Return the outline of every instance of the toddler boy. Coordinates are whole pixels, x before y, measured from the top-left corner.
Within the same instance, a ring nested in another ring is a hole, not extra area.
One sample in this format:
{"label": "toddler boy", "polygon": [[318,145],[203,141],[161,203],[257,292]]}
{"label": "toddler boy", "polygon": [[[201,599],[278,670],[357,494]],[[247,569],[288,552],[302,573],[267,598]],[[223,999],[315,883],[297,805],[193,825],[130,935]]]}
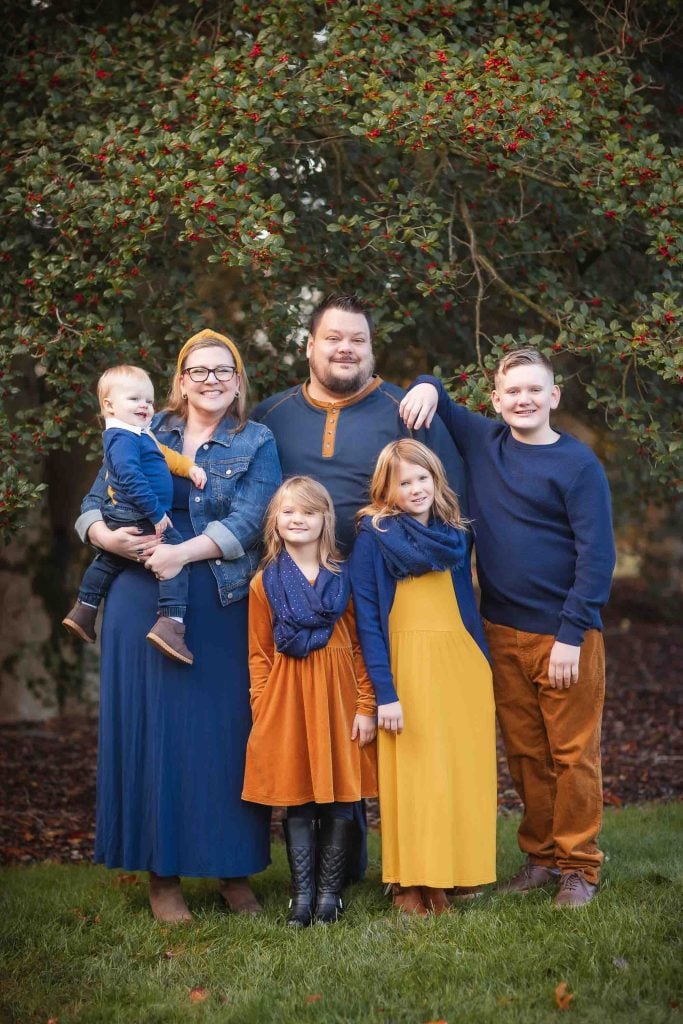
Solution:
{"label": "toddler boy", "polygon": [[[104,461],[107,472],[108,498],[102,510],[105,523],[111,529],[136,526],[149,533],[149,526],[168,543],[182,543],[182,536],[174,529],[168,514],[172,503],[173,487],[171,473],[191,479],[195,486],[202,490],[206,482],[206,472],[186,457],[159,443],[149,429],[154,410],[154,389],[148,374],[140,368],[123,365],[106,370],[98,382],[98,397],[105,426],[103,435]],[[101,550],[87,569],[82,579],[77,603],[63,620],[63,624],[72,634],[89,643],[96,641],[95,621],[99,604],[106,595],[114,580],[129,564],[129,559]],[[181,663],[192,664],[194,658],[184,642],[185,629],[184,622],[188,598],[189,571],[186,566],[173,579],[159,581],[158,619],[146,638],[165,654]]]}
{"label": "toddler boy", "polygon": [[585,444],[550,427],[550,412],[558,407],[560,396],[549,360],[534,348],[522,348],[504,355],[496,367],[492,403],[504,422],[473,414],[450,399],[438,378],[420,376],[400,405],[407,426],[418,428],[438,413],[464,458],[481,593],[481,608],[492,658],[496,706],[512,778],[525,807],[517,839],[528,860],[519,873],[499,889],[520,894],[551,883],[560,884],[554,901],[557,906],[580,907],[597,893],[602,855],[597,844],[602,818],[600,734],[605,682],[604,649],[600,611],[609,595],[615,556],[608,483],[598,459]]}

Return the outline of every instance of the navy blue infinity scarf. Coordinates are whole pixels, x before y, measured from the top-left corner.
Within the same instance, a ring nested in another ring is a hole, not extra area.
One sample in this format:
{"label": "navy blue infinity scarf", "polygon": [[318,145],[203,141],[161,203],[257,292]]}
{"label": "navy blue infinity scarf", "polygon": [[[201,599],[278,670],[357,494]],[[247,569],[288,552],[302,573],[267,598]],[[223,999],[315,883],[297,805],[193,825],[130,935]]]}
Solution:
{"label": "navy blue infinity scarf", "polygon": [[279,652],[298,658],[304,658],[312,651],[324,647],[328,642],[337,621],[346,609],[350,595],[350,585],[347,567],[343,565],[339,573],[334,573],[321,566],[316,582],[312,586],[287,552],[283,550],[277,558],[267,566],[263,573],[263,585],[273,613],[273,631],[276,648]]}
{"label": "navy blue infinity scarf", "polygon": [[379,545],[388,572],[394,579],[402,579],[412,576],[419,576],[431,571],[441,571],[464,565],[467,549],[467,533],[438,520],[433,520],[427,525],[423,525],[414,517],[402,513],[396,516],[388,516],[379,522],[380,529],[373,528],[370,516],[366,516],[361,520],[360,529],[371,533]]}

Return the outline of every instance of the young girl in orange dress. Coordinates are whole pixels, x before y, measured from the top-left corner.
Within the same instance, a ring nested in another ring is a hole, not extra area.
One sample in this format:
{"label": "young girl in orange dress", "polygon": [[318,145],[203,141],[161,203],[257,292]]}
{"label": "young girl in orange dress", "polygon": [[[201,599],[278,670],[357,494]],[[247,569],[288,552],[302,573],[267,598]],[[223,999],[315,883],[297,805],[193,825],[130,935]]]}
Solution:
{"label": "young girl in orange dress", "polygon": [[378,754],[383,880],[393,885],[394,905],[411,914],[444,913],[449,907],[447,888],[464,897],[495,878],[495,849],[497,801],[494,702],[484,634],[474,598],[466,527],[438,457],[419,442],[406,438],[390,444],[381,451],[371,483],[370,504],[359,512],[359,534],[349,563],[361,645],[378,704]]}
{"label": "young girl in orange dress", "polygon": [[357,861],[360,833],[353,819],[353,804],[363,798],[377,795],[375,743],[376,727],[374,693],[362,659],[350,599],[349,574],[336,548],[334,507],[327,489],[309,477],[292,477],[283,484],[271,500],[264,527],[265,553],[262,571],[252,579],[249,602],[249,658],[253,723],[247,749],[243,800],[288,808],[284,826],[293,892],[288,919],[289,925],[304,927],[315,921],[327,923],[337,920],[343,910],[341,895],[349,866]]}

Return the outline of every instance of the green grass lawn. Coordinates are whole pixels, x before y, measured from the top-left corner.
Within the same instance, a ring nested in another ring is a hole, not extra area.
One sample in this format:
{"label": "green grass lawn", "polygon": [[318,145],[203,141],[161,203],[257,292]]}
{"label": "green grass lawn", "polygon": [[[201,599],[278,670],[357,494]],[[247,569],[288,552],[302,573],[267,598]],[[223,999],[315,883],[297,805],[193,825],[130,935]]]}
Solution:
{"label": "green grass lawn", "polygon": [[[171,929],[155,923],[147,908],[145,875],[132,879],[98,867],[48,864],[3,869],[1,914],[2,990],[0,1021],[45,1024],[51,1018],[62,1024],[171,1024],[175,1022],[279,1022],[365,1022],[545,1024],[552,1021],[640,1024],[681,1020],[681,879],[683,875],[682,805],[669,804],[608,811],[602,840],[607,856],[601,894],[590,906],[578,911],[557,911],[544,891],[525,897],[489,895],[449,915],[425,920],[403,918],[391,910],[380,885],[378,836],[372,836],[369,880],[349,890],[346,917],[340,924],[294,932],[284,928],[288,878],[284,847],[275,845],[273,866],[254,881],[267,913],[258,919],[237,918],[222,911],[212,881],[189,881],[185,887],[196,922]],[[499,875],[503,878],[517,868],[516,817],[502,817],[499,829]],[[566,1013],[555,1006],[554,989],[563,980],[574,997]]]}

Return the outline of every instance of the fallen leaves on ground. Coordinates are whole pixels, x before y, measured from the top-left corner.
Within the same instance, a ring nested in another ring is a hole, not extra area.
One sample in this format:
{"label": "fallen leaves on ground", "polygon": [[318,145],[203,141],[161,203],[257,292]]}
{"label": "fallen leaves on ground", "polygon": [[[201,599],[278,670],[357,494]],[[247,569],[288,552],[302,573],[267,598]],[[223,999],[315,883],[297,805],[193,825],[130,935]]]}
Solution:
{"label": "fallen leaves on ground", "polygon": [[565,981],[561,981],[556,987],[554,991],[555,1004],[559,1010],[565,1011],[569,1009],[574,998],[573,994],[569,993],[567,984]]}
{"label": "fallen leaves on ground", "polygon": [[193,987],[189,993],[189,997],[192,1002],[201,1002],[205,1001],[209,997],[209,993],[208,989],[201,987]]}
{"label": "fallen leaves on ground", "polygon": [[317,1002],[321,1000],[322,996],[319,994],[311,994],[305,997],[305,1002],[308,1004],[312,1004]]}

